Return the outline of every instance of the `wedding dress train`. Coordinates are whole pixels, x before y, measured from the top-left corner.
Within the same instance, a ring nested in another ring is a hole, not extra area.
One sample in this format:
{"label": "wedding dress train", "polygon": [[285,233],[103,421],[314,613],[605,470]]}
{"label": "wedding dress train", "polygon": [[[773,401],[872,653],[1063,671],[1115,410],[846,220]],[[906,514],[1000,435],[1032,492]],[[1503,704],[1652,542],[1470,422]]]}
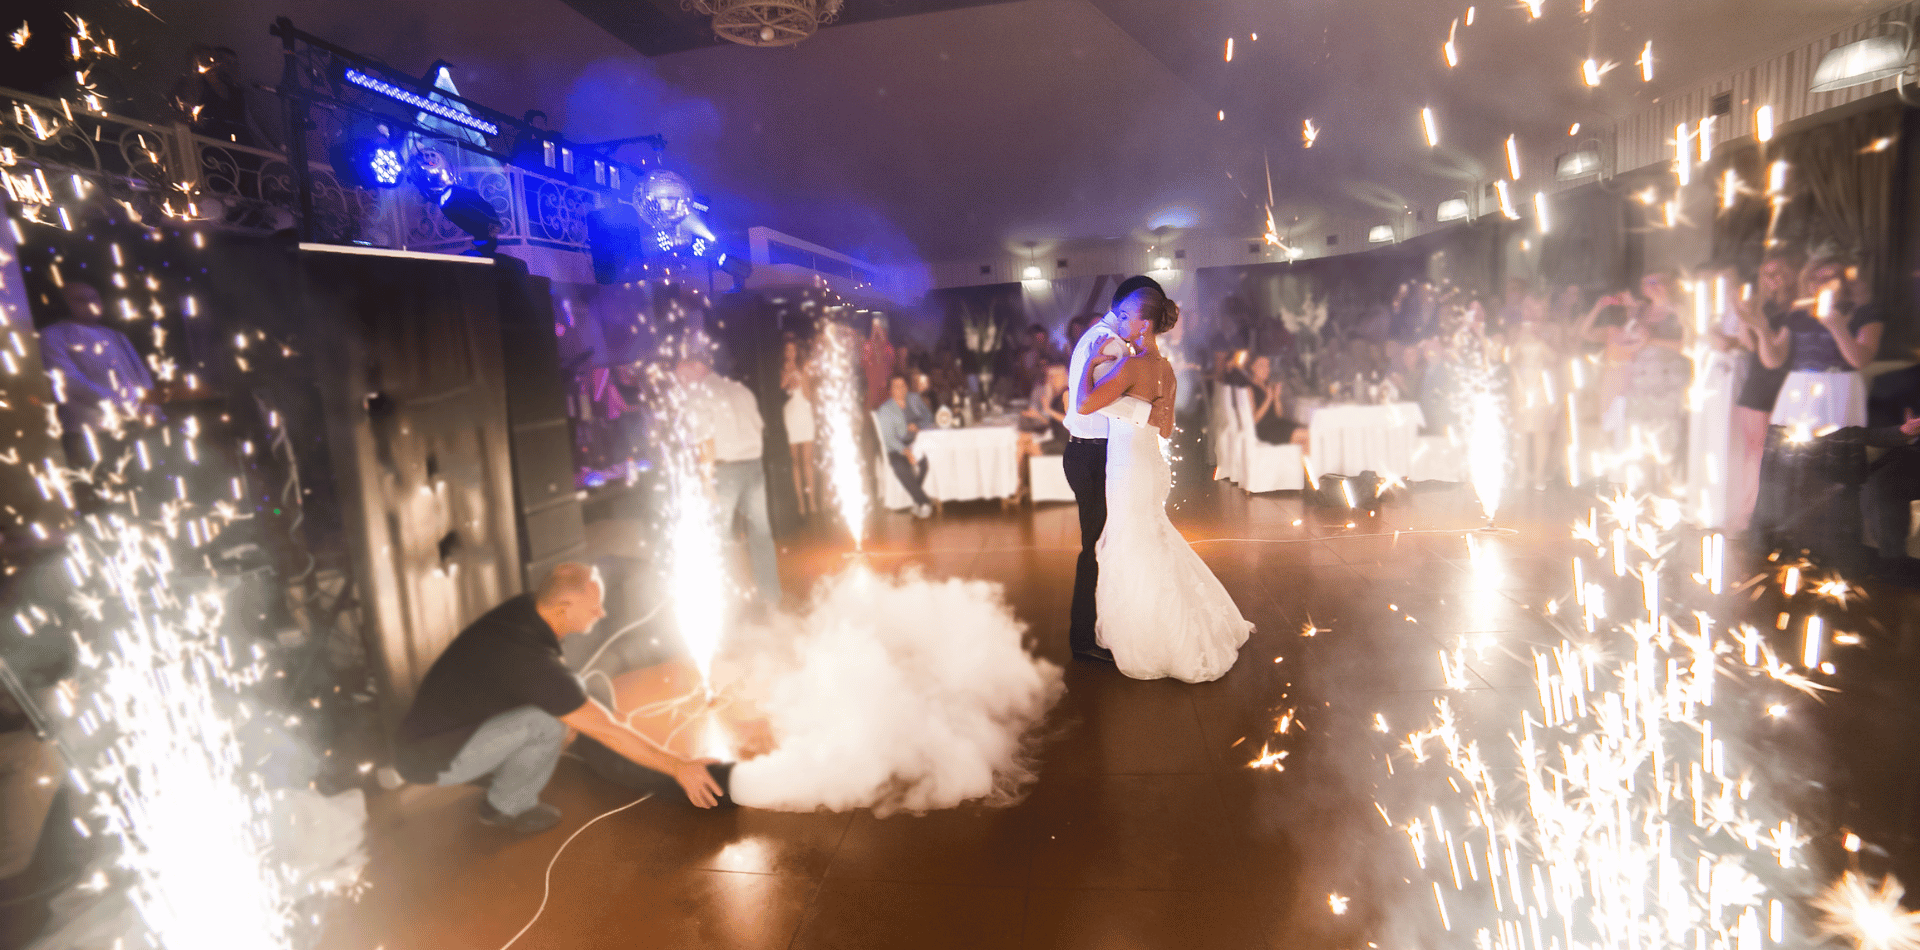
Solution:
{"label": "wedding dress train", "polygon": [[1098,642],[1112,652],[1122,673],[1140,679],[1171,677],[1192,683],[1218,679],[1233,665],[1252,628],[1221,583],[1173,526],[1165,511],[1172,471],[1157,431],[1115,417],[1110,423],[1106,468],[1107,520],[1096,550],[1099,567],[1096,632]]}

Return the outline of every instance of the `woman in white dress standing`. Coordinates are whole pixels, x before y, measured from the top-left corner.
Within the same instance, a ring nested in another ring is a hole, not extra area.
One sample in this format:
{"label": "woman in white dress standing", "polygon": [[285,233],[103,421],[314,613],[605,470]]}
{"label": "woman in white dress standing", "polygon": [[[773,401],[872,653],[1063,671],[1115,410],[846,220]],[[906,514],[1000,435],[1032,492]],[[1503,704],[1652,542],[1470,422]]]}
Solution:
{"label": "woman in white dress standing", "polygon": [[1230,669],[1252,630],[1223,586],[1169,521],[1165,507],[1171,484],[1171,469],[1163,442],[1171,434],[1177,382],[1173,366],[1159,351],[1158,336],[1171,330],[1179,318],[1176,304],[1166,301],[1129,320],[1122,330],[1132,342],[1114,340],[1101,353],[1114,361],[1090,360],[1081,412],[1106,411],[1110,418],[1106,468],[1107,520],[1096,549],[1100,575],[1096,586],[1097,641],[1111,652],[1121,672],[1142,679],[1172,677],[1188,682],[1214,681]]}
{"label": "woman in white dress standing", "polygon": [[816,437],[811,378],[798,341],[790,339],[785,342],[781,383],[788,396],[782,413],[790,448],[794,483],[799,513],[804,518],[819,510],[816,495],[816,472],[813,449]]}

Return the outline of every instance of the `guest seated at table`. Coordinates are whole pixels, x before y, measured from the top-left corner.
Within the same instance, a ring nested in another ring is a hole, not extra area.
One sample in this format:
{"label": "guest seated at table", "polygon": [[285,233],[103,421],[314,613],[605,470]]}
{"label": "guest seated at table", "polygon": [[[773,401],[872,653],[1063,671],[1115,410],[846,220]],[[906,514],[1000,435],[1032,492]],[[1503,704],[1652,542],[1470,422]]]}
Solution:
{"label": "guest seated at table", "polygon": [[1394,401],[1415,396],[1425,369],[1423,352],[1420,345],[1391,341],[1385,347],[1388,368],[1382,379],[1382,386],[1390,391]]}
{"label": "guest seated at table", "polygon": [[927,372],[928,386],[923,394],[928,407],[953,406],[966,387],[966,374],[960,354],[949,346],[944,345],[933,353]]}
{"label": "guest seated at table", "polygon": [[1060,353],[1053,345],[1045,328],[1036,322],[1028,327],[1026,343],[1013,354],[1014,384],[1023,391],[1036,389],[1043,385],[1046,369],[1050,364],[1060,361]]}
{"label": "guest seated at table", "polygon": [[1291,444],[1307,446],[1309,433],[1305,425],[1287,416],[1284,411],[1284,384],[1272,378],[1270,356],[1260,355],[1253,358],[1248,368],[1247,379],[1251,398],[1255,435],[1263,443],[1279,445]]}
{"label": "guest seated at table", "polygon": [[1027,408],[1022,412],[1019,424],[1021,431],[1021,453],[1023,457],[1039,454],[1061,455],[1068,436],[1064,423],[1066,410],[1067,367],[1057,361],[1046,366],[1044,377],[1034,388]]}
{"label": "guest seated at table", "polygon": [[919,432],[934,425],[932,415],[918,395],[909,392],[905,378],[896,375],[889,380],[889,397],[875,412],[885,452],[892,469],[914,502],[913,514],[917,518],[927,518],[933,513],[933,503],[922,487],[929,468],[925,457],[916,455],[912,446]]}

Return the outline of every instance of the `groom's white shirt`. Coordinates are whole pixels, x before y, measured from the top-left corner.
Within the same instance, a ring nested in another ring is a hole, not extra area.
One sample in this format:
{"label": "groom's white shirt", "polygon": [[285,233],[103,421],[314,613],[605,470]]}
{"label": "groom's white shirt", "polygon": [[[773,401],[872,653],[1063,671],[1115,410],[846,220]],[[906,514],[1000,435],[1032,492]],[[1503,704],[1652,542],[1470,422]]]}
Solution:
{"label": "groom's white shirt", "polygon": [[1064,424],[1071,436],[1086,439],[1106,439],[1109,435],[1109,417],[1099,413],[1081,413],[1079,408],[1087,363],[1108,340],[1116,339],[1121,336],[1114,323],[1114,315],[1110,310],[1102,319],[1089,328],[1075,345],[1069,364],[1069,389]]}

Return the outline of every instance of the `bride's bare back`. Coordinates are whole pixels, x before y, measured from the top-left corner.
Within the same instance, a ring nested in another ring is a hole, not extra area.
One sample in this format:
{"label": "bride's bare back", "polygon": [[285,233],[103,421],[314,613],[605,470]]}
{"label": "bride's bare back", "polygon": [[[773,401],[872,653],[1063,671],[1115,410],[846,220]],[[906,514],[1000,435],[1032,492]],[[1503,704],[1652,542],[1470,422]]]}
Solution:
{"label": "bride's bare back", "polygon": [[1135,353],[1132,345],[1116,337],[1107,341],[1087,366],[1089,392],[1082,404],[1083,411],[1095,411],[1128,394],[1151,404],[1148,425],[1158,430],[1163,438],[1171,438],[1174,400],[1177,389],[1177,379],[1170,362],[1151,343],[1145,351]]}

